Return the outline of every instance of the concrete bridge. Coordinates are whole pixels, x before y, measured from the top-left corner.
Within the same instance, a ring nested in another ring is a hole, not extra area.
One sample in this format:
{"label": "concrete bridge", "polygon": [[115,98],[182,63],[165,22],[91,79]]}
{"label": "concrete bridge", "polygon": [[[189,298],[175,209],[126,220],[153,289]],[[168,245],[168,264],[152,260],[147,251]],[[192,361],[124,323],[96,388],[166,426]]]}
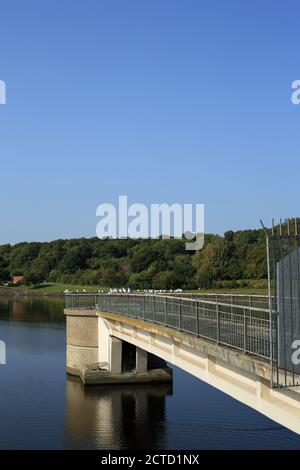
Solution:
{"label": "concrete bridge", "polygon": [[67,336],[67,373],[80,376],[84,384],[171,381],[172,377],[170,369],[166,367],[166,362],[177,366],[286,427],[300,434],[300,396],[298,387],[274,389],[270,387],[271,377],[270,359],[271,355],[271,345],[276,333],[276,326],[270,318],[268,309],[249,305],[241,305],[221,299],[190,298],[155,295],[113,295],[93,294],[87,295],[71,294],[66,296]]}

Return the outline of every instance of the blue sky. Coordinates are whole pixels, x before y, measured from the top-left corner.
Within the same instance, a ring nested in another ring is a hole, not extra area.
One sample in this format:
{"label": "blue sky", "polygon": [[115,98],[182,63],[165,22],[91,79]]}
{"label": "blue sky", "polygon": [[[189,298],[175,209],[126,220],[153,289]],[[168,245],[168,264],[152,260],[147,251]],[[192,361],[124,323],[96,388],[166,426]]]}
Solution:
{"label": "blue sky", "polygon": [[103,202],[116,203],[119,195],[128,195],[129,203],[141,202],[146,204],[164,202],[205,203],[206,232],[224,233],[227,229],[258,228],[260,217],[267,223],[274,218],[299,215],[299,183],[300,107],[291,103],[291,83],[300,77],[299,43],[300,35],[300,5],[296,0],[278,1],[264,0],[240,1],[184,0],[2,0],[0,4],[0,78],[7,84],[7,105],[0,106],[1,220],[0,243],[75,237],[95,235],[97,205]]}

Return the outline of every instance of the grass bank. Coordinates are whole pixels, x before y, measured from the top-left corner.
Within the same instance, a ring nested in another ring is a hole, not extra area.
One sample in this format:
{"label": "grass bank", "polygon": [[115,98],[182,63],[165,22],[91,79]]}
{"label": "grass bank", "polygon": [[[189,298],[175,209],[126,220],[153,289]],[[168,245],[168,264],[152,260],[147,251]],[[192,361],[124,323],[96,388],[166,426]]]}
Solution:
{"label": "grass bank", "polygon": [[41,285],[35,286],[27,286],[23,285],[12,287],[8,287],[4,286],[0,287],[0,295],[12,295],[19,296],[23,295],[34,296],[63,296],[65,290],[68,290],[74,292],[78,289],[81,293],[85,290],[87,292],[93,292],[98,291],[102,287],[95,285],[76,285],[57,283],[46,283]]}
{"label": "grass bank", "polygon": [[[19,296],[23,295],[32,296],[63,296],[65,290],[69,290],[70,292],[74,292],[78,291],[82,293],[83,291],[88,292],[95,292],[102,289],[105,291],[107,288],[97,285],[78,285],[58,283],[47,283],[40,285],[31,287],[22,285],[15,287],[0,287],[0,295],[12,295]],[[267,288],[259,288],[239,287],[237,288],[221,288],[186,291],[192,293],[198,293],[202,292],[211,293],[244,294],[249,294],[267,295]]]}

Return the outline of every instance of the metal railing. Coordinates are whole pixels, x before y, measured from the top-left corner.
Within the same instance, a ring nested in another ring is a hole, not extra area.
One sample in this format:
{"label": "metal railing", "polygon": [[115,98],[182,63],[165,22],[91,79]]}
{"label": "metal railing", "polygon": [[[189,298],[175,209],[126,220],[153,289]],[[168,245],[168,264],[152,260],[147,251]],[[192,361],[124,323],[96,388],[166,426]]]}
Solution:
{"label": "metal railing", "polygon": [[270,339],[272,330],[273,344],[276,334],[276,322],[272,320],[272,325],[270,325],[269,310],[255,307],[237,305],[201,299],[181,298],[172,296],[121,294],[66,294],[66,309],[95,309],[140,319],[145,321],[166,326],[231,347],[265,358],[270,358]]}
{"label": "metal railing", "polygon": [[[162,293],[162,295],[168,295],[178,297],[198,299],[209,300],[217,302],[228,303],[235,305],[266,309],[270,308],[269,307],[269,295],[253,294],[246,294],[214,293],[177,293]],[[272,297],[273,307],[275,310],[276,299],[275,296]]]}
{"label": "metal railing", "polygon": [[96,308],[97,298],[98,294],[94,294],[90,293],[84,294],[77,293],[75,294],[71,293],[69,294],[65,294],[65,305],[66,309],[94,309]]}

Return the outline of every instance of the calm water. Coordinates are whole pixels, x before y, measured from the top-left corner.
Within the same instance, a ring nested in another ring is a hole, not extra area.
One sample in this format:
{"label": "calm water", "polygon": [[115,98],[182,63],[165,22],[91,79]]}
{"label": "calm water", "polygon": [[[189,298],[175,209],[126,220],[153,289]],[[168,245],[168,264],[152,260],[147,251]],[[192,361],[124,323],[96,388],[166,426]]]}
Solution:
{"label": "calm water", "polygon": [[63,314],[63,303],[59,300],[0,301],[0,338],[7,344],[7,365],[0,367],[0,448],[70,449],[141,448],[175,449],[189,448],[204,449],[261,449],[300,449],[300,437],[195,378],[174,367],[174,385],[147,386],[97,387],[85,388],[76,380],[67,378],[65,372],[65,324]]}

